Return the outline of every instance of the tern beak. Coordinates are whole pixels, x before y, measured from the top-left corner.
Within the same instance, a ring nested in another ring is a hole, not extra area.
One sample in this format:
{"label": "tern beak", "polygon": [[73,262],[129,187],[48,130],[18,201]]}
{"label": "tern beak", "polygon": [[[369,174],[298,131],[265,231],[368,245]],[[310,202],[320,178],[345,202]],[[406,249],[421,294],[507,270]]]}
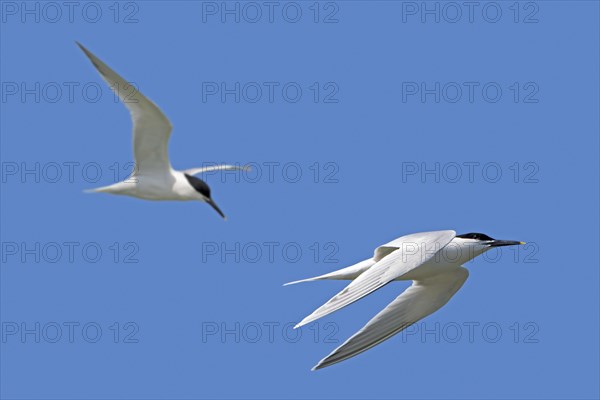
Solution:
{"label": "tern beak", "polygon": [[216,204],[211,198],[207,198],[206,201],[213,209],[220,214],[222,218],[226,220],[227,218]]}
{"label": "tern beak", "polygon": [[521,241],[501,240],[494,240],[488,245],[491,247],[511,246],[514,245],[522,245],[526,243]]}

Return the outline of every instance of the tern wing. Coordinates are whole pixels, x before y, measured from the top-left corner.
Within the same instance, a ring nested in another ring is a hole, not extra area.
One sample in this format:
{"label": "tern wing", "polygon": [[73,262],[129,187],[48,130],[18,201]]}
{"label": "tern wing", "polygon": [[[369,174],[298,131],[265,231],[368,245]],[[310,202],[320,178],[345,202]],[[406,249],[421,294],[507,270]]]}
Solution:
{"label": "tern wing", "polygon": [[133,143],[136,173],[149,174],[155,174],[169,171],[171,167],[168,157],[168,141],[171,133],[172,127],[168,119],[156,105],[114,71],[82,45],[77,43],[96,68],[109,87],[115,92],[130,112],[133,124]]}
{"label": "tern wing", "polygon": [[250,166],[245,166],[223,165],[212,165],[210,166],[200,167],[188,169],[183,172],[189,175],[194,175],[202,173],[210,172],[214,171],[233,170],[242,170],[246,171],[250,170]]}
{"label": "tern wing", "polygon": [[320,280],[353,280],[370,268],[376,263],[373,259],[367,259],[353,265],[315,277],[304,279],[286,283],[284,286],[305,282]]}
{"label": "tern wing", "polygon": [[456,235],[455,231],[449,230],[445,231],[434,231],[408,235],[395,241],[396,250],[387,255],[365,272],[360,275],[340,292],[296,325],[296,328],[311,322],[340,309],[358,300],[426,262],[449,243]]}
{"label": "tern wing", "polygon": [[372,319],[360,330],[316,365],[313,370],[320,369],[352,357],[373,347],[405,329],[411,325],[436,311],[448,302],[453,295],[462,287],[469,274],[467,269],[459,266],[456,270],[419,281],[413,281],[413,284]]}
{"label": "tern wing", "polygon": [[403,247],[408,248],[413,243],[421,243],[428,240],[427,236],[438,233],[440,232],[427,232],[423,233],[416,233],[403,236],[395,239],[387,243],[376,248],[374,252],[373,258],[375,261],[379,261],[392,252],[398,249]]}

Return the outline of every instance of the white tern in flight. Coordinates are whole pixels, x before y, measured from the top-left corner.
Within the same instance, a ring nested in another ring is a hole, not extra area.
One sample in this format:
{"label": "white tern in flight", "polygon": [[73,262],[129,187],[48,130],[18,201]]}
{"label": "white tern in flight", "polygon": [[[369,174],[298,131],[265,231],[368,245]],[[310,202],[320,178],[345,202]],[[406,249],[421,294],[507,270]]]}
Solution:
{"label": "white tern in flight", "polygon": [[287,285],[308,281],[323,280],[353,280],[344,289],[296,325],[297,328],[323,317],[352,303],[395,280],[413,280],[412,285],[373,318],[360,330],[316,365],[313,370],[320,369],[350,358],[373,347],[441,308],[463,285],[470,273],[462,265],[493,247],[525,244],[518,241],[497,240],[480,233],[471,233],[458,235],[452,230],[419,233],[403,236],[375,249],[373,257],[348,267],[321,276],[288,283]]}
{"label": "white tern in flight", "polygon": [[201,173],[218,170],[248,169],[231,165],[218,165],[194,168],[181,171],[174,170],[170,163],[168,155],[168,142],[171,133],[172,127],[168,119],[156,105],[83,46],[77,43],[109,86],[118,96],[130,112],[133,124],[133,146],[135,165],[132,175],[124,181],[111,185],[90,190],[92,192],[98,192],[130,196],[150,200],[177,200],[181,201],[198,200],[208,203],[224,218],[226,217],[213,200],[209,186],[202,180],[194,176]]}

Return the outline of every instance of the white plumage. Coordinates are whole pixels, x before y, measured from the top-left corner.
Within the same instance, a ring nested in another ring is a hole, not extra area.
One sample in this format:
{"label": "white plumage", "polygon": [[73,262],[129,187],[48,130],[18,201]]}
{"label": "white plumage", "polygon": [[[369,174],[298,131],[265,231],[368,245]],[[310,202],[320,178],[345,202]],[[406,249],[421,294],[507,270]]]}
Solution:
{"label": "white plumage", "polygon": [[412,280],[413,284],[372,319],[359,331],[317,364],[313,369],[320,369],[352,357],[378,344],[439,309],[461,288],[470,273],[462,265],[492,247],[522,244],[522,242],[497,240],[483,234],[474,233],[457,236],[453,230],[420,233],[403,236],[375,249],[373,257],[346,268],[316,277],[293,282],[288,284],[325,279],[349,279],[353,281],[327,302],[297,324],[296,328],[317,320],[354,302],[395,280]]}
{"label": "white plumage", "polygon": [[123,181],[111,185],[90,190],[92,192],[98,192],[131,196],[148,200],[178,200],[182,201],[197,200],[208,202],[221,216],[226,217],[212,199],[208,185],[194,175],[209,171],[243,169],[248,168],[229,165],[223,165],[194,168],[182,171],[174,170],[170,163],[168,153],[168,143],[172,128],[170,121],[154,103],[133,87],[119,75],[82,45],[77,43],[109,86],[118,96],[130,112],[133,124],[133,148],[135,163],[134,171],[130,177]]}

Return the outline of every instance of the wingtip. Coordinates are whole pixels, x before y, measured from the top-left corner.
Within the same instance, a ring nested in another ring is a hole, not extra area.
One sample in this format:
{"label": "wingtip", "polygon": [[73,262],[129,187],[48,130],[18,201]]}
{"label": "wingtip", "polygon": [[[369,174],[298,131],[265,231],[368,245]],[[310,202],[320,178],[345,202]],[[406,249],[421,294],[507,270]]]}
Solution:
{"label": "wingtip", "polygon": [[316,371],[324,368],[331,365],[331,364],[325,362],[327,358],[320,360],[316,365],[311,368],[311,371]]}
{"label": "wingtip", "polygon": [[294,326],[294,329],[296,329],[306,325],[309,323],[314,321],[315,320],[310,317],[312,316],[308,316]]}
{"label": "wingtip", "polygon": [[323,279],[322,276],[316,276],[318,277],[314,277],[297,280],[285,283],[284,286],[299,284],[300,283],[311,282]]}
{"label": "wingtip", "polygon": [[298,281],[294,281],[288,282],[283,284],[283,286],[287,286],[292,285],[303,282],[303,280],[296,280]]}
{"label": "wingtip", "polygon": [[98,69],[100,68],[100,67],[95,60],[95,56],[84,46],[81,43],[77,41],[75,41],[75,42],[83,53],[88,57],[94,66]]}

